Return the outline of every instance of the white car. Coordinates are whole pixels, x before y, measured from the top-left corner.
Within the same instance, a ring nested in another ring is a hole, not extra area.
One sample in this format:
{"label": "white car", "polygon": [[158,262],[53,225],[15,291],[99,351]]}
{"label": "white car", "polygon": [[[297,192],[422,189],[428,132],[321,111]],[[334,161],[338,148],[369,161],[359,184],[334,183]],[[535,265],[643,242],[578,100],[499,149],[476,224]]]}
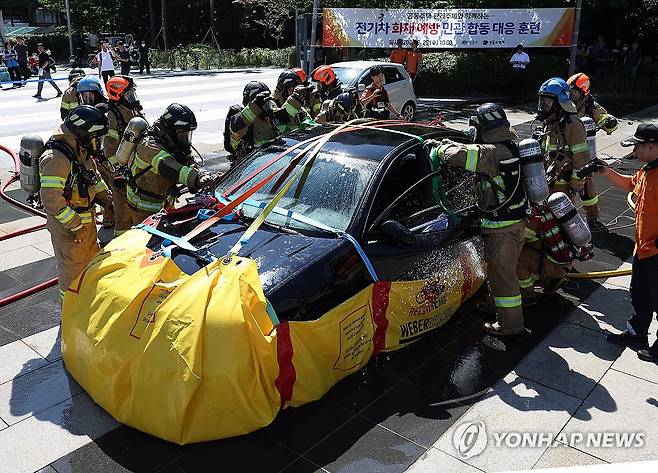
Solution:
{"label": "white car", "polygon": [[372,81],[370,75],[370,69],[374,66],[380,66],[383,71],[385,88],[389,95],[390,100],[395,109],[399,111],[406,120],[412,121],[417,107],[417,103],[412,81],[408,73],[405,69],[403,65],[393,63],[376,61],[351,61],[331,64],[331,66],[344,87],[356,87],[360,94]]}

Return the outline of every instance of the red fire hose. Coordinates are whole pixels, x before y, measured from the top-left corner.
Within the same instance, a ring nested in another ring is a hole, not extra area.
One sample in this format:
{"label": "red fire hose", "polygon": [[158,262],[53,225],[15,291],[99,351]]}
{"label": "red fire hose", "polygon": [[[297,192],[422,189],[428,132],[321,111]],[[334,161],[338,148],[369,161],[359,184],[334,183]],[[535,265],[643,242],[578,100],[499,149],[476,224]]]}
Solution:
{"label": "red fire hose", "polygon": [[[11,156],[14,162],[14,175],[5,183],[0,188],[0,196],[10,204],[22,209],[37,216],[46,217],[45,212],[40,211],[18,200],[13,198],[6,193],[6,189],[12,184],[19,180],[20,166],[19,158],[13,150],[0,144],[0,150],[5,152]],[[46,289],[51,287],[57,284],[57,277],[44,282],[15,294],[11,295],[0,300],[0,307],[2,307]],[[22,235],[37,231],[46,227],[45,222],[31,227],[15,231],[6,235],[0,236],[0,241],[7,240]]]}

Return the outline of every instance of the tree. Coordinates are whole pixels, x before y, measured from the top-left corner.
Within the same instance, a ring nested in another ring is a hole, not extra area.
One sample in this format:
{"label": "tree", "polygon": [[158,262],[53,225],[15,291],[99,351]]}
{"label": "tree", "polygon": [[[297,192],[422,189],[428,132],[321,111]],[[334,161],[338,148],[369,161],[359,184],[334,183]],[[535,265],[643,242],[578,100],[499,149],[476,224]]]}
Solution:
{"label": "tree", "polygon": [[245,16],[245,26],[255,29],[261,30],[263,39],[267,42],[268,38],[274,40],[277,48],[284,34],[286,23],[292,18],[295,7],[301,3],[293,0],[235,0],[242,8]]}

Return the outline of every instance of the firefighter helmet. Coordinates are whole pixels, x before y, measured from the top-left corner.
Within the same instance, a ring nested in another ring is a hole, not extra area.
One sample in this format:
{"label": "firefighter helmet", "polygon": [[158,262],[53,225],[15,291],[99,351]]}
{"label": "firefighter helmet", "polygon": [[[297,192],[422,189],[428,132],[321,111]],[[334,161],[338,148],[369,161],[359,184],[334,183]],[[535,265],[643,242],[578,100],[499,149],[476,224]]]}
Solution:
{"label": "firefighter helmet", "polygon": [[314,70],[311,75],[312,79],[317,82],[325,86],[331,85],[336,79],[336,75],[331,66],[325,65],[321,65]]}

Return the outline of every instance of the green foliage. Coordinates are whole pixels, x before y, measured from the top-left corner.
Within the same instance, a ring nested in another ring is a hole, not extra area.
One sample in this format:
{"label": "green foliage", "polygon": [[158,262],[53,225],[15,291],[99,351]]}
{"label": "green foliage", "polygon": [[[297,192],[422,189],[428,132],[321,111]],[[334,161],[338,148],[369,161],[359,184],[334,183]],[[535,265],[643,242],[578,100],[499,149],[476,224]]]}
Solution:
{"label": "green foliage", "polygon": [[566,58],[553,55],[535,56],[525,72],[523,84],[519,84],[518,78],[513,76],[509,61],[510,51],[453,51],[425,54],[420,74],[415,82],[415,90],[418,96],[459,96],[525,94],[535,93],[542,81],[554,76],[565,76],[568,70]]}
{"label": "green foliage", "polygon": [[288,58],[294,48],[285,48],[276,50],[261,48],[242,49],[238,51],[223,49],[218,50],[204,44],[193,44],[183,49],[175,49],[167,52],[156,50],[152,52],[151,57],[153,66],[171,69],[208,69],[242,67],[269,67],[284,68],[288,67]]}

